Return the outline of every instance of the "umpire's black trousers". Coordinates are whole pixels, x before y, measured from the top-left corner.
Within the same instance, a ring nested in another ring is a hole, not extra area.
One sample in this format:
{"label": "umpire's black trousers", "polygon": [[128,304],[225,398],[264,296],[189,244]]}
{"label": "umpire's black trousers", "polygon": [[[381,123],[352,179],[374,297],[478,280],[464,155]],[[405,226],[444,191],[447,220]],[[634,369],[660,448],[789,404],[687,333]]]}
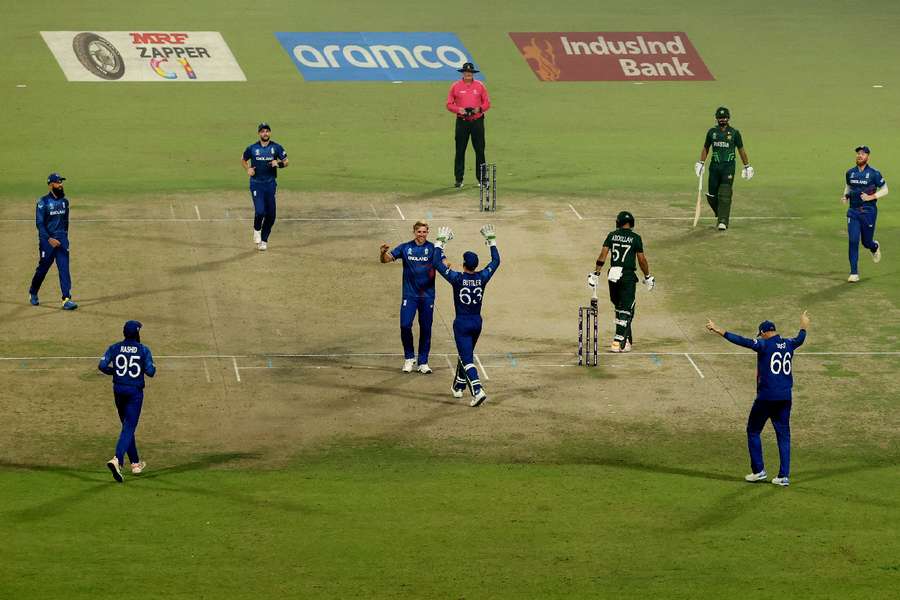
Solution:
{"label": "umpire's black trousers", "polygon": [[477,119],[470,121],[457,117],[455,131],[455,141],[456,147],[454,167],[455,182],[462,182],[464,178],[465,166],[465,154],[470,136],[476,156],[476,177],[480,177],[479,165],[485,164],[485,147],[484,116]]}

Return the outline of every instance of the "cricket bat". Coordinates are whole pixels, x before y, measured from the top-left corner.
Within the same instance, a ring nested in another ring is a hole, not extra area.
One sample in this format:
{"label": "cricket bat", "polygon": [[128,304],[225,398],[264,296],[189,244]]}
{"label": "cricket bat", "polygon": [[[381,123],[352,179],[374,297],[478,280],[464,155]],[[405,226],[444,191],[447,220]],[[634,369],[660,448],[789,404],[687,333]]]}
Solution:
{"label": "cricket bat", "polygon": [[702,195],[703,183],[702,172],[698,179],[698,186],[696,203],[694,216],[693,223],[693,227],[696,227],[699,220],[701,209]]}

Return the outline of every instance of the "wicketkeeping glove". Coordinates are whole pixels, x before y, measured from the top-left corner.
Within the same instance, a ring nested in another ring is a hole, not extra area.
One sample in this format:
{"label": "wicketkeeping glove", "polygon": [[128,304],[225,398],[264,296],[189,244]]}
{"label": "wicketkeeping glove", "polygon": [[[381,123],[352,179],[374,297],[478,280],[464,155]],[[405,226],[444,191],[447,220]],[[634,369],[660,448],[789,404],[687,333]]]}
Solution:
{"label": "wicketkeeping glove", "polygon": [[435,246],[439,248],[443,248],[445,244],[452,240],[454,236],[452,230],[448,227],[444,226],[439,228],[438,231],[437,241],[435,242]]}
{"label": "wicketkeeping glove", "polygon": [[587,283],[590,288],[595,288],[598,282],[598,275],[594,272],[590,272],[587,277]]}
{"label": "wicketkeeping glove", "polygon": [[752,166],[747,165],[742,168],[741,177],[749,181],[754,176],[755,172]]}
{"label": "wicketkeeping glove", "polygon": [[485,239],[487,245],[492,246],[496,246],[496,236],[494,227],[491,223],[482,227],[480,231],[482,235]]}
{"label": "wicketkeeping glove", "polygon": [[696,162],[694,167],[695,173],[696,176],[699,177],[703,174],[705,166],[704,162],[699,161],[697,162]]}
{"label": "wicketkeeping glove", "polygon": [[652,275],[648,275],[644,277],[643,283],[647,286],[648,292],[653,290],[655,286],[655,279]]}

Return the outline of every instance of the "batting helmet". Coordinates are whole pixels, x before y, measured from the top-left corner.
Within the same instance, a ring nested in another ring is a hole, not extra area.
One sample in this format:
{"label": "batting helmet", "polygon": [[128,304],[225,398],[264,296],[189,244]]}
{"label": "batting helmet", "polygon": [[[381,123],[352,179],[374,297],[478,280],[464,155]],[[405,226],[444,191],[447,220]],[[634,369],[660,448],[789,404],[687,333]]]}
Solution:
{"label": "batting helmet", "polygon": [[728,108],[721,105],[715,112],[715,118],[718,119],[723,118],[730,119],[730,112]]}
{"label": "batting helmet", "polygon": [[627,224],[634,228],[634,216],[630,212],[626,211],[621,211],[616,218],[616,227],[620,228]]}

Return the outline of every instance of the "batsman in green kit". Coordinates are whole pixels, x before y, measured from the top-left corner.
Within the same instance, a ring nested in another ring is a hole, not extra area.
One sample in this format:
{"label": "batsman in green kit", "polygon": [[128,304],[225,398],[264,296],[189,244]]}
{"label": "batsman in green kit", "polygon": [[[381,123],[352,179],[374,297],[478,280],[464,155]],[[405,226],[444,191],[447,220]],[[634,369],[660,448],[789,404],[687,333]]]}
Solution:
{"label": "batsman in green kit", "polygon": [[611,258],[609,270],[607,275],[610,299],[615,308],[615,336],[611,346],[611,352],[630,352],[632,345],[632,323],[635,312],[636,287],[638,280],[636,272],[638,264],[644,274],[644,283],[651,291],[655,284],[655,278],[651,276],[648,263],[645,255],[641,236],[634,231],[634,217],[629,211],[621,211],[616,218],[616,229],[608,234],[596,263],[595,271],[588,276],[588,284],[592,287],[597,285],[600,272],[607,258]]}
{"label": "batsman in green kit", "polygon": [[707,200],[717,219],[717,229],[723,231],[728,229],[731,209],[734,178],[736,167],[736,153],[739,154],[744,165],[741,175],[742,178],[749,180],[754,176],[754,170],[750,165],[740,132],[729,125],[730,111],[725,107],[719,107],[714,114],[718,125],[709,129],[706,136],[699,160],[695,165],[695,173],[698,178],[702,177],[707,157],[711,154],[709,169]]}

